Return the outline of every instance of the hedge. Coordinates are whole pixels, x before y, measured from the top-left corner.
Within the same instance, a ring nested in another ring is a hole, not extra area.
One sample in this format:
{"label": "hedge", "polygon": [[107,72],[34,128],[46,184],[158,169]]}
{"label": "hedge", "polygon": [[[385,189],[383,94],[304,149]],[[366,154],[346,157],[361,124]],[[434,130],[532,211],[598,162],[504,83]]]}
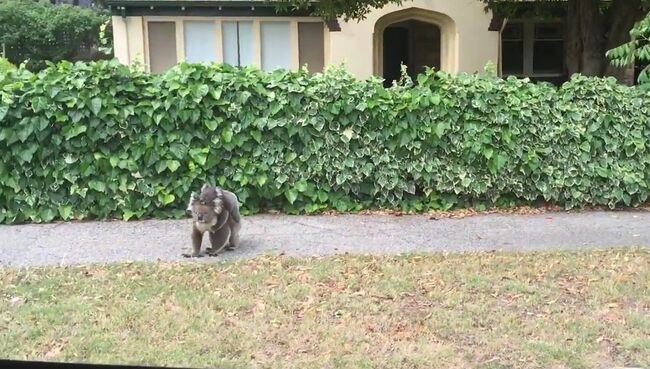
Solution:
{"label": "hedge", "polygon": [[21,68],[0,74],[0,153],[0,222],[12,223],[78,219],[182,218],[189,194],[207,180],[237,192],[247,215],[271,208],[290,213],[314,213],[329,209],[353,211],[369,208],[393,208],[417,211],[467,206],[507,206],[544,201],[571,208],[589,205],[636,206],[648,200],[650,180],[650,93],[641,89],[619,85],[612,80],[577,76],[560,87],[511,78],[504,80],[488,74],[454,75],[430,71],[419,76],[417,82],[384,88],[380,79],[358,80],[337,67],[313,76],[303,71],[265,73],[254,68],[181,64],[163,75],[153,75],[113,62],[75,63],[61,62],[33,75]]}

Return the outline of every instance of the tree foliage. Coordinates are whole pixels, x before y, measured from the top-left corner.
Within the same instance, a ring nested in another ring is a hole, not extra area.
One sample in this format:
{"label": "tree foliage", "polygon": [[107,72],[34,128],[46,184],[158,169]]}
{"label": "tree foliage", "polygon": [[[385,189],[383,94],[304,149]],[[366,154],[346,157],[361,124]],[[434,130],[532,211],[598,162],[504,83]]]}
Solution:
{"label": "tree foliage", "polygon": [[630,42],[608,51],[607,55],[613,64],[620,67],[628,66],[632,66],[637,63],[646,64],[640,73],[638,80],[639,84],[650,84],[650,13],[648,13],[645,18],[636,24],[634,28],[630,31]]}
{"label": "tree foliage", "polygon": [[57,61],[71,59],[82,44],[91,44],[96,41],[100,26],[110,17],[104,12],[67,5],[53,5],[44,0],[1,0],[0,5],[0,43],[5,45],[8,59],[16,65],[29,59],[28,66],[31,70],[44,67],[46,61]]}
{"label": "tree foliage", "polygon": [[306,8],[315,7],[316,14],[325,18],[331,18],[342,17],[346,20],[355,19],[359,20],[364,19],[367,14],[374,8],[381,8],[388,4],[395,4],[399,5],[403,3],[403,0],[324,0],[316,2],[312,0],[280,0],[277,5],[281,8],[287,8],[289,7],[305,9]]}
{"label": "tree foliage", "polygon": [[389,208],[417,210],[472,206],[512,205],[543,200],[571,207],[586,205],[639,205],[650,196],[650,91],[619,85],[612,80],[577,76],[559,88],[512,78],[505,80],[492,75],[451,75],[432,71],[387,89],[379,79],[358,80],[337,67],[313,76],[303,71],[265,73],[255,68],[182,64],[161,75],[151,75],[113,62],[58,63],[34,75],[20,68],[0,75],[0,210],[0,222],[49,221],[54,219],[182,217],[188,194],[206,181],[232,189],[240,196],[245,214],[273,208],[289,213],[313,213],[328,209],[351,211],[367,208]]}

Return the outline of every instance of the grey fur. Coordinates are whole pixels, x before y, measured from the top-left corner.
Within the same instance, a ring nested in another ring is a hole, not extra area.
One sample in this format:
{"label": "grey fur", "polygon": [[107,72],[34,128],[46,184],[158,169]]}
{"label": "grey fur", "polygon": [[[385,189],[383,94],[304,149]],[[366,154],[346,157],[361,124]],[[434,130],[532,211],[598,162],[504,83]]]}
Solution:
{"label": "grey fur", "polygon": [[[211,248],[207,249],[209,255],[215,256],[225,249],[231,250],[235,248],[239,245],[239,234],[241,227],[241,218],[239,210],[239,204],[237,196],[231,192],[217,187],[213,187],[206,184],[202,187],[200,195],[192,194],[188,206],[188,213],[191,212],[194,218],[192,225],[192,255],[184,254],[187,257],[200,257],[201,244],[205,232],[209,233]],[[201,212],[206,209],[210,210],[209,213]]]}

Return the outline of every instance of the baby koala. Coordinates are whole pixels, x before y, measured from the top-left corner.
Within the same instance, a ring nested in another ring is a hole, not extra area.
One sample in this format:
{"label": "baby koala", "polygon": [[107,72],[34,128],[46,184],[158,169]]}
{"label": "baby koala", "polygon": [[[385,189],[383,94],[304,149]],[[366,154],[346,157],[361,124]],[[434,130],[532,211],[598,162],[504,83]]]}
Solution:
{"label": "baby koala", "polygon": [[205,184],[202,188],[200,194],[193,193],[190,198],[187,210],[188,214],[192,216],[193,220],[192,225],[192,254],[182,254],[186,257],[201,257],[200,252],[204,233],[208,232],[211,244],[211,248],[207,249],[208,255],[215,256],[226,248],[231,250],[237,247],[239,243],[239,233],[241,226],[241,219],[239,209],[239,204],[237,196],[232,192]]}

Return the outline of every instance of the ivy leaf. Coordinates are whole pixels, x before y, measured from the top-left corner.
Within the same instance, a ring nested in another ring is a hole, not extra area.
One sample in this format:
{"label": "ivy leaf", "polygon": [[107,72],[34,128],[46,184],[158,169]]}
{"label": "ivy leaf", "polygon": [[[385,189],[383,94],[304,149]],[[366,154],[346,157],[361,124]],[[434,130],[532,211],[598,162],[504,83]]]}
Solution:
{"label": "ivy leaf", "polygon": [[177,171],[180,168],[181,164],[176,160],[168,160],[166,163],[167,168],[172,172],[172,173]]}
{"label": "ivy leaf", "polygon": [[102,99],[98,97],[96,97],[91,100],[91,108],[92,112],[96,115],[99,115],[100,110],[101,112],[102,104]]}
{"label": "ivy leaf", "polygon": [[497,154],[492,157],[492,158],[489,163],[489,169],[491,173],[495,175],[501,172],[501,169],[504,167],[507,162],[507,157],[501,154]]}
{"label": "ivy leaf", "polygon": [[156,165],[156,172],[159,174],[166,170],[167,168],[167,161],[166,161],[160,160],[162,161],[158,161],[158,162]]}
{"label": "ivy leaf", "polygon": [[303,180],[296,183],[295,188],[298,192],[303,193],[307,191],[308,187],[308,185],[306,181]]}
{"label": "ivy leaf", "polygon": [[233,132],[229,127],[222,132],[222,138],[223,138],[225,143],[230,143],[232,140],[233,136]]}
{"label": "ivy leaf", "polygon": [[217,121],[211,120],[206,120],[204,124],[205,124],[206,128],[208,128],[209,131],[213,131],[216,130],[219,124]]}
{"label": "ivy leaf", "polygon": [[286,163],[290,163],[296,159],[298,155],[294,152],[290,152],[285,155],[285,161]]}
{"label": "ivy leaf", "polygon": [[440,122],[435,124],[435,133],[438,138],[442,138],[445,133],[445,131],[449,128],[449,124],[446,122]]}
{"label": "ivy leaf", "polygon": [[175,196],[172,194],[162,194],[162,193],[158,195],[158,199],[161,204],[163,205],[167,205],[173,203],[175,200]]}
{"label": "ivy leaf", "polygon": [[259,186],[260,187],[264,186],[265,183],[266,185],[267,179],[268,179],[266,175],[263,174],[256,177],[258,178],[256,179],[257,183]]}
{"label": "ivy leaf", "polygon": [[51,222],[56,216],[56,211],[52,210],[54,209],[46,208],[45,208],[40,211],[40,218],[45,222]]}
{"label": "ivy leaf", "polygon": [[354,132],[352,129],[348,128],[342,132],[343,140],[343,141],[347,143],[348,142],[351,140],[354,134]]}
{"label": "ivy leaf", "polygon": [[90,182],[89,180],[88,186],[89,188],[94,190],[98,192],[105,192],[106,188],[106,186],[104,182],[99,181],[95,180],[91,180]]}
{"label": "ivy leaf", "polygon": [[123,221],[128,221],[133,218],[136,214],[136,213],[127,209],[124,209],[123,212],[122,217]]}
{"label": "ivy leaf", "polygon": [[200,148],[202,149],[191,149],[189,153],[191,157],[195,162],[201,166],[203,166],[206,164],[208,155],[209,149],[205,148]]}
{"label": "ivy leaf", "polygon": [[9,107],[7,106],[0,106],[0,121],[2,121],[5,117],[7,114],[9,110]]}
{"label": "ivy leaf", "polygon": [[67,220],[71,219],[72,213],[72,206],[70,205],[63,205],[65,206],[60,206],[58,209],[59,214],[63,220]]}
{"label": "ivy leaf", "polygon": [[297,191],[293,189],[290,189],[284,192],[285,195],[290,204],[294,204],[294,203],[297,199],[298,193]]}
{"label": "ivy leaf", "polygon": [[38,145],[31,145],[24,149],[20,152],[18,153],[18,157],[20,158],[22,163],[28,163],[32,161],[34,155],[38,149]]}
{"label": "ivy leaf", "polygon": [[65,128],[64,127],[63,133],[66,140],[69,140],[87,131],[87,126],[83,125],[72,125],[74,126],[69,126]]}

